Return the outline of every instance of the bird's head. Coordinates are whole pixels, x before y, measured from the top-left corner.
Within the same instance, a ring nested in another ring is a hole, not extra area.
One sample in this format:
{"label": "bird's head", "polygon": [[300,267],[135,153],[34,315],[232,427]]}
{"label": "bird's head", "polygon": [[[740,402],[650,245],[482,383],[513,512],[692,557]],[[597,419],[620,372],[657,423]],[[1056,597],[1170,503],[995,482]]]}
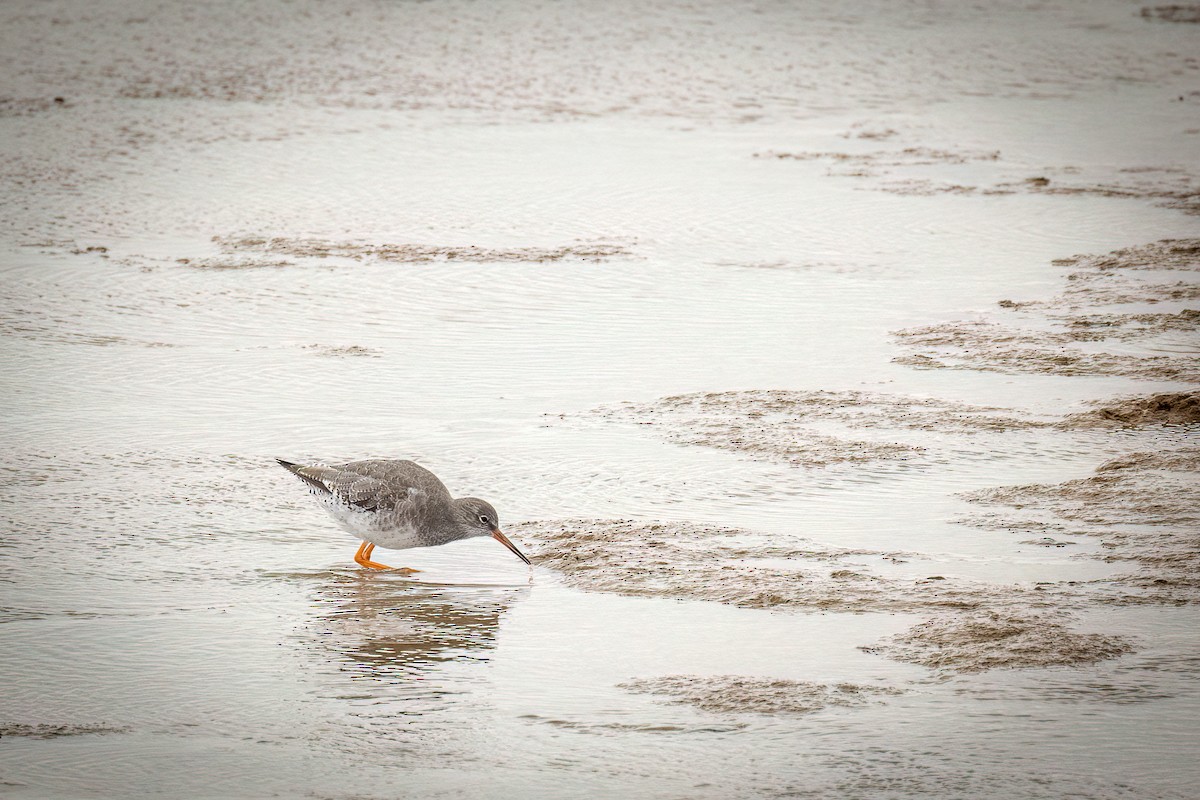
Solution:
{"label": "bird's head", "polygon": [[499,527],[498,514],[492,505],[480,498],[468,497],[455,500],[459,526],[465,538],[488,535],[500,542],[527,564],[531,563],[501,531]]}

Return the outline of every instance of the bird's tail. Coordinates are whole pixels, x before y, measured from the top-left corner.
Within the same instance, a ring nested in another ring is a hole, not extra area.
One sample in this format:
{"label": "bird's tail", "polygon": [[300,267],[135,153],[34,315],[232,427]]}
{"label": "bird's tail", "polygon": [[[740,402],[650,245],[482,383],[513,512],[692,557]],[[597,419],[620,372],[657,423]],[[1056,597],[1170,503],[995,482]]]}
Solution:
{"label": "bird's tail", "polygon": [[319,466],[307,466],[276,458],[276,461],[283,467],[295,475],[311,487],[322,493],[331,493],[330,486],[322,479],[330,477],[337,472],[326,467]]}

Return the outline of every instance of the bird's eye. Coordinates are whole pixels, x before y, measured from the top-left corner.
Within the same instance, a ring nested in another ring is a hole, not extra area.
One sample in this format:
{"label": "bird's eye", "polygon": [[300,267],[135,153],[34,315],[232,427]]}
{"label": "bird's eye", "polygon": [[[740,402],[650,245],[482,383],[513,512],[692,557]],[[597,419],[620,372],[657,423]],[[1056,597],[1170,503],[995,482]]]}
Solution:
{"label": "bird's eye", "polygon": [[478,519],[479,519],[479,521],[485,524],[489,524],[489,520],[487,516],[485,515],[480,515]]}

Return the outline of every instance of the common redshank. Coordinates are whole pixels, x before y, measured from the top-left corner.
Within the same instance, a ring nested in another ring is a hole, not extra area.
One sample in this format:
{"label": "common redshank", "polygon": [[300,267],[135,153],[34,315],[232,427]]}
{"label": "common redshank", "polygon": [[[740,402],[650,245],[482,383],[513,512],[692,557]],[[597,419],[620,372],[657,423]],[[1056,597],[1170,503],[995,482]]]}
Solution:
{"label": "common redshank", "polygon": [[[497,511],[488,502],[474,497],[453,498],[441,480],[430,471],[409,460],[365,460],[333,465],[303,465],[277,459],[278,463],[301,479],[341,527],[363,541],[353,559],[361,566],[372,569],[393,569],[369,559],[374,548],[399,549],[440,545],[463,539],[489,535],[504,545],[527,564],[531,563],[500,530]],[[419,570],[400,568],[407,573]]]}

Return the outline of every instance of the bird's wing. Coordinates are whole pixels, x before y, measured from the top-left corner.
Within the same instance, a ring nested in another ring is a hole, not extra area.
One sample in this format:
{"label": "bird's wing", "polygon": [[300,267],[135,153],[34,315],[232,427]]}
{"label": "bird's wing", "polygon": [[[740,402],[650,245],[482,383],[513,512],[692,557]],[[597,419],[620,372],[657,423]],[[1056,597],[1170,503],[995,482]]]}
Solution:
{"label": "bird's wing", "polygon": [[430,472],[409,461],[368,460],[336,465],[302,465],[279,462],[317,492],[330,494],[346,503],[367,511],[391,511],[434,494],[448,493],[443,484]]}

